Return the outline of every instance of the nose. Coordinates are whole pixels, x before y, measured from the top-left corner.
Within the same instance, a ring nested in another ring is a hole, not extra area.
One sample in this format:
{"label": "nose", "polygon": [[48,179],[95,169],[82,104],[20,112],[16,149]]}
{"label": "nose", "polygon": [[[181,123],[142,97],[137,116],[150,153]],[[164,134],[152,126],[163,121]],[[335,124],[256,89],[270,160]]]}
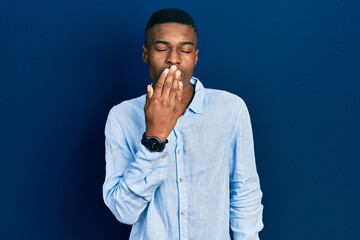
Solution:
{"label": "nose", "polygon": [[168,63],[172,65],[179,65],[180,63],[180,57],[178,53],[175,49],[172,49],[169,53],[166,60],[167,62]]}

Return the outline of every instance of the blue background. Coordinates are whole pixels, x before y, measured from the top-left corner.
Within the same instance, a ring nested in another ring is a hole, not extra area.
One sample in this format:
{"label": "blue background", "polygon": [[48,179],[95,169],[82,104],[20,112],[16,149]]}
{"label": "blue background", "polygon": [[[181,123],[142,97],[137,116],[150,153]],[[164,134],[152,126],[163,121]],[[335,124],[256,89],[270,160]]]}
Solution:
{"label": "blue background", "polygon": [[102,185],[105,174],[103,129],[109,109],[124,100],[146,93],[146,84],[150,82],[146,67],[141,58],[144,30],[148,19],[153,12],[163,7],[178,7],[187,11],[193,16],[199,32],[199,61],[194,73],[207,87],[227,90],[241,96],[247,104],[252,119],[258,170],[264,195],[264,229],[260,235],[262,239],[290,240],[305,239],[354,239],[358,236],[360,208],[359,182],[360,164],[359,138],[360,108],[359,84],[360,76],[360,1],[326,0],[184,1],[97,1],[93,0],[35,1],[6,0],[0,3],[0,60],[1,152],[0,183],[1,188],[0,221],[0,239],[127,239],[130,227],[117,222],[102,200]]}

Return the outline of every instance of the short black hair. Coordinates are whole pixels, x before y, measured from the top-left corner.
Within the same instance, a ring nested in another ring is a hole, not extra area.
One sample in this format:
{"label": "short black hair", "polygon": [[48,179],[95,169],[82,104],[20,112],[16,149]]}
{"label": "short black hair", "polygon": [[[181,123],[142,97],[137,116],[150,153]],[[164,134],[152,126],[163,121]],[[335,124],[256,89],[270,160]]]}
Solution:
{"label": "short black hair", "polygon": [[156,25],[164,23],[178,23],[187,25],[191,26],[196,34],[197,36],[197,30],[194,22],[191,16],[186,12],[182,10],[174,8],[170,8],[166,9],[163,9],[159,10],[154,13],[153,13],[148,22],[145,31],[145,43],[146,45],[147,32],[153,28]]}

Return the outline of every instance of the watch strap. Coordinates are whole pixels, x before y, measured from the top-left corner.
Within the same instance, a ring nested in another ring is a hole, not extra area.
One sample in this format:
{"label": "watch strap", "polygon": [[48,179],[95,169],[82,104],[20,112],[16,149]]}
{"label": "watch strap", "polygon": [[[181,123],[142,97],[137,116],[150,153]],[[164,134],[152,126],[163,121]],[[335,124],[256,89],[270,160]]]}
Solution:
{"label": "watch strap", "polygon": [[154,136],[149,137],[145,135],[145,132],[142,137],[141,143],[151,152],[162,152],[165,148],[165,147],[168,142],[168,140],[162,141],[158,138]]}

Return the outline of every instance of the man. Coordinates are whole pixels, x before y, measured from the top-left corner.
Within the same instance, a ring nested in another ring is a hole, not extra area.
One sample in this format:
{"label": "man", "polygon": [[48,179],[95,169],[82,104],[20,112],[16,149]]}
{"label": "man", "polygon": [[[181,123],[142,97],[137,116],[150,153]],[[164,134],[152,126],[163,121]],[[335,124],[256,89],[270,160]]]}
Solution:
{"label": "man", "polygon": [[163,9],[153,14],[148,22],[145,33],[145,46],[143,46],[143,60],[148,66],[149,74],[153,84],[148,86],[147,94],[121,103],[110,110],[105,129],[106,143],[106,177],[103,189],[103,195],[105,203],[120,222],[133,225],[129,239],[230,239],[230,227],[235,239],[258,239],[258,232],[263,228],[262,219],[261,191],[255,164],[251,124],[247,109],[242,99],[228,92],[204,88],[201,82],[192,75],[198,59],[197,32],[194,22],[188,14],[178,9]]}

